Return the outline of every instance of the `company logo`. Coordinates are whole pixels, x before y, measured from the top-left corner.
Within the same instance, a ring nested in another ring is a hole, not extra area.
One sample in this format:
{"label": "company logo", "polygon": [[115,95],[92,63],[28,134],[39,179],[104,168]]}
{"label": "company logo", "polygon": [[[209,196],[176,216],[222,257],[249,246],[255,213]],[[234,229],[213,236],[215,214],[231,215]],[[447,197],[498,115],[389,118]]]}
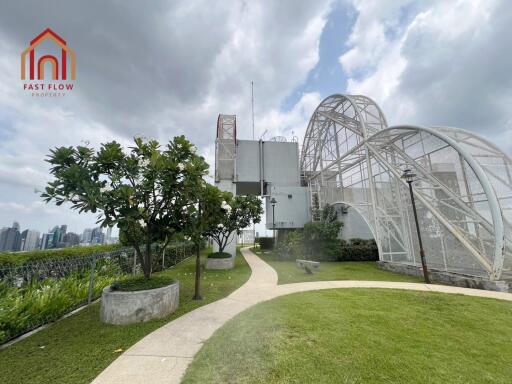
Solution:
{"label": "company logo", "polygon": [[[24,90],[33,91],[32,96],[64,96],[66,91],[71,91],[74,84],[65,81],[76,79],[76,58],[74,50],[69,47],[64,39],[49,28],[47,28],[30,42],[30,44],[21,54],[21,80],[27,80],[27,71],[30,82],[24,84]],[[40,45],[46,41],[54,42],[53,49],[58,51],[57,55],[48,54],[49,48]],[[41,80],[50,80],[53,82],[38,82]],[[36,49],[39,57],[36,62]],[[27,60],[28,62],[28,72],[27,69]],[[50,63],[50,66],[45,64]]]}

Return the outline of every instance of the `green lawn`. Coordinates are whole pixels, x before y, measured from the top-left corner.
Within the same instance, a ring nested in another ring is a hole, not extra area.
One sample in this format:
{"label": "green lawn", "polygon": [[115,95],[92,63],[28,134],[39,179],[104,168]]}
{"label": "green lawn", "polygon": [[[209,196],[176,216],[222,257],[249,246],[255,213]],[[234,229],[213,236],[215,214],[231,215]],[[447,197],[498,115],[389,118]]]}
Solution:
{"label": "green lawn", "polygon": [[0,384],[19,384],[23,383],[52,384],[63,383],[67,384],[88,383],[117,357],[120,349],[125,350],[147,334],[168,322],[192,310],[226,296],[247,281],[250,275],[250,268],[239,253],[235,268],[229,271],[204,271],[202,282],[203,301],[193,301],[195,259],[191,258],[174,268],[157,274],[172,277],[180,281],[180,305],[178,311],[164,319],[126,326],[105,325],[99,321],[99,304],[94,304],[73,316],[50,325],[49,327],[15,344],[0,351]]}
{"label": "green lawn", "polygon": [[297,267],[295,261],[275,261],[271,252],[267,253],[263,253],[256,249],[252,248],[250,249],[272,266],[277,271],[279,284],[283,284],[313,281],[348,280],[390,281],[407,282],[422,282],[423,280],[417,277],[395,273],[378,269],[375,262],[321,262],[319,271],[315,271],[313,275],[306,274],[304,270]]}
{"label": "green lawn", "polygon": [[504,301],[435,293],[371,289],[338,289],[289,295],[256,305],[229,321],[208,340],[187,371],[184,383],[355,383],[395,384],[400,383],[436,383],[455,384],[510,383],[512,379],[512,349],[509,344],[512,339],[512,304]]}

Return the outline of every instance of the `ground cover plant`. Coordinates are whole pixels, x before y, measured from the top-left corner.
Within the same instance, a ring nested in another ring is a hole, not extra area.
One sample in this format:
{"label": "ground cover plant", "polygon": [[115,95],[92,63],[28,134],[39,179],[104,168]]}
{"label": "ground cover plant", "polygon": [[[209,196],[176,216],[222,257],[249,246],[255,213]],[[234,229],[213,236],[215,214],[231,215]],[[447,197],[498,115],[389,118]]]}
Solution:
{"label": "ground cover plant", "polygon": [[295,260],[291,261],[281,261],[275,251],[267,251],[263,252],[257,248],[250,249],[272,266],[278,274],[278,283],[283,284],[312,281],[349,280],[391,281],[412,282],[423,282],[419,277],[400,274],[382,270],[378,268],[376,263],[372,261],[362,261],[354,262],[350,261],[338,262],[321,262],[319,270],[315,270],[313,274],[306,274],[303,269],[297,267]]}
{"label": "ground cover plant", "polygon": [[[133,249],[126,248],[114,248],[114,251],[98,253],[97,247],[83,247],[91,253],[70,253],[74,257],[57,252],[56,259],[53,252],[49,252],[46,257],[38,257],[31,261],[27,261],[20,265],[1,266],[0,271],[0,344],[49,322],[56,320],[71,311],[87,303],[89,299],[89,289],[92,267],[94,265],[93,281],[91,299],[95,299],[100,296],[103,288],[116,281],[123,281],[134,276],[133,272],[138,273],[139,267],[134,264],[134,258]],[[185,242],[169,244],[165,253],[166,257],[165,262],[162,258],[154,259],[153,270],[159,270],[171,266],[191,254],[193,244]],[[98,258],[93,264],[93,254]],[[152,285],[146,281],[145,286]]]}
{"label": "ground cover plant", "polygon": [[208,258],[217,259],[230,258],[231,256],[231,254],[226,252],[213,252],[208,255]]}
{"label": "ground cover plant", "polygon": [[512,373],[510,341],[512,337],[512,328],[509,324],[512,313],[512,303],[498,300],[437,293],[371,289],[338,289],[289,295],[256,305],[232,319],[221,328],[206,342],[187,371],[183,383],[187,384],[198,383],[357,383],[380,384],[411,383],[482,384],[509,383]]}
{"label": "ground cover plant", "polygon": [[[89,270],[83,270],[58,279],[48,278],[40,281],[36,280],[20,287],[11,286],[0,282],[0,344],[14,337],[46,323],[56,320],[76,308],[86,303],[88,299],[90,278]],[[124,275],[118,265],[110,260],[102,260],[99,264],[94,277],[92,297],[96,298],[100,296],[102,289],[116,280],[122,279]]]}
{"label": "ground cover plant", "polygon": [[164,275],[162,276],[156,275],[149,279],[144,276],[133,277],[116,281],[111,285],[111,289],[117,291],[122,291],[126,292],[146,290],[155,289],[170,285],[176,281],[172,277]]}
{"label": "ground cover plant", "polygon": [[[45,329],[0,351],[0,383],[7,384],[37,383],[42,384],[70,384],[89,383],[121,353],[147,334],[174,319],[194,309],[220,299],[228,295],[246,282],[250,275],[250,269],[244,259],[239,253],[233,270],[219,271],[205,270],[201,276],[204,289],[202,301],[192,300],[195,283],[194,279],[195,263],[194,259],[190,258],[173,268],[153,274],[156,276],[166,276],[180,281],[180,303],[177,311],[163,319],[124,326],[107,325],[99,321],[99,303],[94,304],[71,316],[50,325]],[[204,261],[207,251],[205,250],[202,255]]]}

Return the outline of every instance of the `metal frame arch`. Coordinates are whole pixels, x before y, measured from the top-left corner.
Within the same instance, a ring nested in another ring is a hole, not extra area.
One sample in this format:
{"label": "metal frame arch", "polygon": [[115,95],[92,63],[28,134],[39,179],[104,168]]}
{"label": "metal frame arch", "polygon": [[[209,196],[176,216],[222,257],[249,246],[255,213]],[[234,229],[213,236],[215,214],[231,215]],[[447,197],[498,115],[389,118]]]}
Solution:
{"label": "metal frame arch", "polygon": [[[476,140],[481,142],[493,149],[497,153],[504,158],[512,165],[512,158],[504,152],[497,146],[493,143],[485,138],[477,135],[471,131],[463,128],[450,126],[432,126],[431,128],[438,130],[444,133],[454,132],[463,134],[467,135]],[[457,141],[455,137],[451,138]]]}
{"label": "metal frame arch", "polygon": [[[369,97],[362,95],[333,94],[323,99],[313,113],[305,133],[303,144],[301,152],[300,166],[303,171],[305,171],[305,166],[311,165],[306,163],[306,158],[309,157],[314,159],[319,156],[317,148],[312,148],[310,147],[316,143],[311,143],[312,131],[318,123],[318,114],[319,114],[334,121],[332,117],[328,117],[321,113],[323,108],[328,107],[331,111],[335,111],[344,101],[348,101],[351,105],[358,119],[357,120],[360,125],[361,130],[360,134],[363,139],[368,138],[369,134],[366,120],[363,115],[360,103],[356,102],[358,98],[367,101],[367,105],[370,105],[376,109],[380,117],[382,130],[387,126],[387,121],[384,114],[376,102]],[[335,100],[339,101],[333,106],[327,104]],[[326,129],[324,126],[318,136],[322,137],[323,133]],[[343,123],[338,121],[339,125]]]}
{"label": "metal frame arch", "polygon": [[477,177],[486,195],[489,206],[494,228],[495,247],[492,268],[492,275],[490,276],[492,280],[496,279],[500,277],[504,259],[504,250],[505,238],[504,223],[498,198],[490,181],[487,174],[478,161],[454,139],[447,135],[439,131],[429,127],[408,125],[402,125],[389,127],[375,134],[368,139],[369,144],[373,140],[381,136],[385,136],[387,132],[399,129],[421,131],[428,133],[444,141],[461,155],[471,168]]}
{"label": "metal frame arch", "polygon": [[443,127],[433,128],[411,125],[387,126],[386,119],[379,106],[370,98],[359,95],[334,94],[327,97],[318,105],[309,121],[302,147],[300,163],[303,179],[310,191],[311,206],[322,209],[325,204],[342,203],[350,206],[359,212],[369,226],[378,245],[381,260],[402,263],[416,263],[414,230],[411,229],[410,212],[401,177],[402,168],[410,164],[421,176],[421,182],[414,191],[425,211],[423,221],[431,243],[433,266],[445,271],[485,277],[494,280],[512,272],[512,234],[506,234],[512,227],[512,160],[494,144],[471,132],[459,128]]}

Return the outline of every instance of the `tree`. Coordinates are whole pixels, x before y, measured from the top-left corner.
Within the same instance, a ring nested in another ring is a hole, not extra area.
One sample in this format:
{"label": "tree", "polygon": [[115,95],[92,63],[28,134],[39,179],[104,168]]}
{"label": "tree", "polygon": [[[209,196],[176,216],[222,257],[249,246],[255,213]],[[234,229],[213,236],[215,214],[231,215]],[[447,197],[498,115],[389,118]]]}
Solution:
{"label": "tree", "polygon": [[52,166],[50,170],[55,179],[48,184],[42,196],[46,202],[54,201],[58,205],[69,203],[73,209],[83,212],[99,213],[97,222],[104,227],[117,225],[120,230],[120,241],[134,247],[146,278],[150,277],[152,270],[152,244],[161,243],[164,249],[175,234],[183,230],[189,221],[188,212],[201,195],[204,184],[203,176],[207,174],[208,166],[203,157],[196,154],[196,148],[183,136],[177,136],[162,149],[156,140],[143,141],[140,137],[134,139],[135,145],[126,153],[118,142],[103,143],[97,153],[91,148],[83,146],[71,147],[62,147],[51,150],[47,160]]}
{"label": "tree", "polygon": [[326,204],[320,215],[320,221],[307,223],[304,227],[303,232],[304,244],[306,249],[306,253],[310,258],[315,254],[319,257],[326,257],[329,259],[334,259],[340,244],[337,239],[344,223],[337,221],[337,217],[335,209],[333,206]]}
{"label": "tree", "polygon": [[259,223],[263,210],[261,200],[255,196],[235,196],[233,197],[231,193],[218,191],[218,192],[211,190],[209,194],[204,206],[204,214],[205,218],[203,230],[203,234],[213,239],[218,246],[219,252],[222,253],[228,244],[233,233],[240,234],[242,229],[249,226],[251,222],[255,223]]}
{"label": "tree", "polygon": [[261,202],[256,196],[241,196],[233,197],[231,193],[222,191],[212,185],[204,183],[195,202],[187,207],[186,227],[186,233],[196,245],[197,249],[196,258],[194,300],[201,300],[200,285],[201,276],[200,259],[200,246],[204,236],[212,237],[219,247],[219,251],[222,252],[227,244],[230,236],[235,231],[239,232],[243,228],[248,226],[252,221],[259,222],[262,211]]}

